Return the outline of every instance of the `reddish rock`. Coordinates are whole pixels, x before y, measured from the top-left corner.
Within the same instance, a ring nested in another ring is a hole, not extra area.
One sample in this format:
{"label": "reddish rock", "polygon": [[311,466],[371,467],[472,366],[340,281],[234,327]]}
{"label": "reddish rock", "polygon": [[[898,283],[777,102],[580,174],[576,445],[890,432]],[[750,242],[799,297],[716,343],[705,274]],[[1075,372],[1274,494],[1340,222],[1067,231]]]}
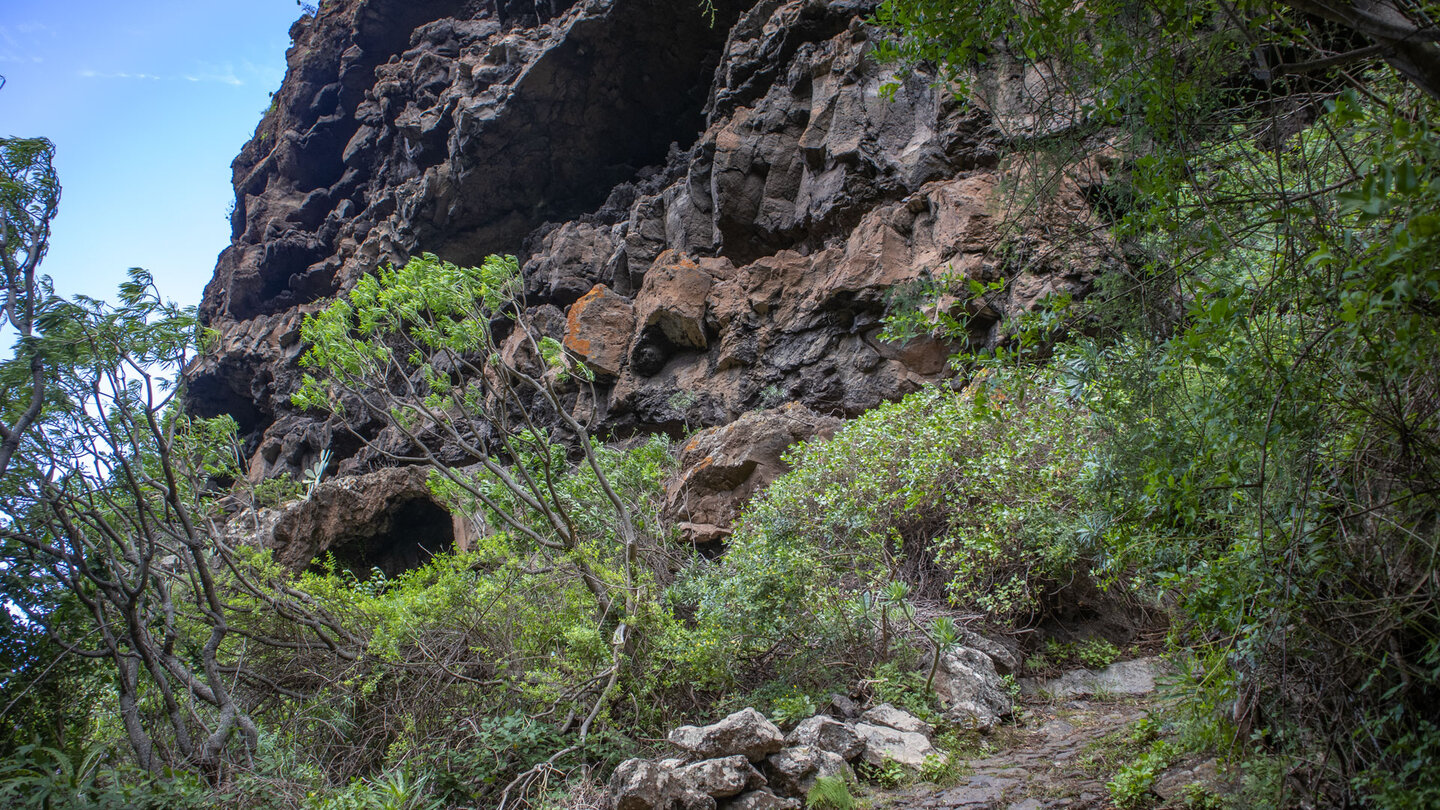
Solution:
{"label": "reddish rock", "polygon": [[585,360],[598,375],[612,378],[618,376],[625,363],[627,349],[635,328],[634,308],[629,300],[616,294],[605,285],[597,285],[569,307],[564,345]]}
{"label": "reddish rock", "polygon": [[465,540],[465,530],[457,531],[457,520],[443,507],[435,502],[426,484],[427,473],[420,467],[386,468],[369,474],[346,477],[324,482],[316,487],[311,497],[283,506],[267,533],[256,539],[274,550],[275,560],[289,568],[299,570],[330,551],[342,565],[363,576],[376,567],[389,576],[422,563],[433,554],[450,549],[457,539]]}
{"label": "reddish rock", "polygon": [[641,330],[653,327],[659,328],[668,340],[676,346],[705,349],[708,343],[705,330],[706,304],[713,280],[698,264],[679,251],[666,251],[658,257],[645,274],[643,285],[635,300],[636,328]]}
{"label": "reddish rock", "polygon": [[[946,359],[960,346],[922,338],[902,347],[878,340],[894,286],[951,271],[965,278],[1008,283],[981,305],[955,304],[972,316],[966,341],[982,344],[1003,340],[1006,319],[1054,292],[1083,296],[1110,254],[1097,226],[1080,191],[1102,181],[1115,156],[1106,145],[1033,192],[1036,225],[1008,212],[998,179],[1021,166],[1002,163],[1011,136],[1037,137],[1035,78],[1002,67],[975,82],[990,95],[986,105],[961,105],[921,72],[900,81],[893,101],[881,101],[877,89],[895,77],[869,57],[875,34],[863,21],[871,4],[804,0],[718,0],[715,27],[687,5],[655,0],[441,4],[380,0],[336,0],[295,25],[288,74],[270,111],[233,165],[237,201],[231,238],[200,307],[201,319],[220,333],[220,347],[191,369],[188,403],[199,416],[233,413],[252,447],[254,475],[297,474],[321,448],[334,447],[342,472],[364,471],[375,460],[353,435],[374,440],[384,426],[297,412],[289,400],[299,383],[297,328],[302,312],[322,306],[380,265],[428,251],[459,263],[477,263],[489,252],[520,255],[530,316],[570,310],[559,335],[598,372],[598,382],[565,402],[603,433],[670,432],[725,424],[758,407],[796,400],[819,412],[852,416],[947,374]],[[506,357],[533,363],[514,342]],[[699,517],[689,522],[723,529],[725,523]]]}
{"label": "reddish rock", "polygon": [[680,473],[667,487],[667,514],[678,521],[692,542],[710,542],[725,537],[750,497],[789,469],[781,457],[790,446],[815,436],[829,437],[841,426],[838,418],[817,414],[797,402],[780,408],[748,413],[728,425],[699,432],[682,447],[679,460]]}

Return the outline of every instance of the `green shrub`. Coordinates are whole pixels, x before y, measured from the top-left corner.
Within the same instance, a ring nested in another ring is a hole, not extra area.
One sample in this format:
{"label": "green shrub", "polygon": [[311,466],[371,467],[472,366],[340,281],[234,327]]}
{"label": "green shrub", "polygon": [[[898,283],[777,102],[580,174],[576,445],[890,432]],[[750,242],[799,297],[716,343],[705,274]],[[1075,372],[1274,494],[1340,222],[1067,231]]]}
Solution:
{"label": "green shrub", "polygon": [[95,743],[72,751],[33,745],[22,746],[0,760],[0,806],[24,810],[125,810],[133,808],[148,810],[188,810],[205,806],[207,797],[200,779],[193,774],[181,771],[153,774],[134,768],[103,743]]}
{"label": "green shrub", "polygon": [[[1059,592],[1087,569],[1079,530],[1082,463],[1087,449],[1083,415],[1047,373],[1003,374],[961,393],[932,386],[861,415],[832,437],[792,448],[786,458],[793,468],[750,504],[722,560],[693,567],[671,591],[672,604],[696,611],[693,626],[669,647],[694,677],[719,683],[732,676],[733,661],[759,657],[768,650],[831,651],[863,668],[876,639],[912,629],[881,589],[889,582],[929,583],[919,598],[943,598],[956,607],[982,611],[997,619],[1031,621],[1044,614]],[[883,661],[891,650],[874,652]]]}
{"label": "green shrub", "polygon": [[1156,741],[1140,754],[1138,758],[1120,767],[1106,786],[1115,805],[1124,810],[1148,806],[1155,797],[1152,789],[1156,779],[1174,760],[1177,753],[1174,747],[1164,741]]}
{"label": "green shrub", "polygon": [[1103,669],[1118,659],[1121,651],[1114,644],[1103,638],[1092,638],[1078,644],[1075,650],[1075,657],[1086,667],[1092,669]]}
{"label": "green shrub", "polygon": [[772,703],[770,718],[775,724],[783,729],[787,729],[803,720],[815,715],[818,710],[814,701],[808,694],[800,693],[774,699]]}
{"label": "green shrub", "polygon": [[943,594],[953,604],[984,611],[999,619],[1038,612],[1078,564],[1073,525],[1078,508],[1078,478],[1085,451],[1082,416],[1045,374],[1030,378],[1016,374],[957,393],[939,387],[924,389],[897,402],[884,404],[854,420],[831,439],[807,443],[789,454],[795,471],[775,482],[747,512],[731,553],[741,559],[754,547],[761,554],[779,544],[815,550],[828,584],[860,588],[895,579],[919,580],[921,571],[939,571]]}

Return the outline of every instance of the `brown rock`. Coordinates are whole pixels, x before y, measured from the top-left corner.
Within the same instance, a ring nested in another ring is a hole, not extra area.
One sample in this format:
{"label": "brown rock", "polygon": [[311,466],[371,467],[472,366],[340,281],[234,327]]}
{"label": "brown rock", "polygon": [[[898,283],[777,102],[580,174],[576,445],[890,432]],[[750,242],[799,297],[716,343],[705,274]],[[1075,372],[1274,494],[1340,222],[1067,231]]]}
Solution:
{"label": "brown rock", "polygon": [[[531,314],[569,308],[562,337],[598,372],[598,384],[567,403],[601,432],[681,432],[729,423],[749,411],[795,400],[818,412],[853,415],[943,376],[956,345],[924,339],[900,347],[877,339],[893,287],[950,269],[966,278],[1009,281],[1004,292],[974,309],[966,341],[994,342],[1006,317],[1053,293],[1083,294],[1108,258],[1103,240],[1057,246],[1048,234],[1097,231],[1079,189],[1096,184],[1114,157],[1084,161],[1043,196],[1039,226],[1001,225],[996,197],[1006,130],[1033,136],[1033,98],[1004,69],[976,84],[996,91],[989,106],[961,106],[922,72],[901,82],[893,102],[878,100],[877,88],[893,77],[868,57],[874,34],[863,24],[870,2],[718,0],[714,27],[691,7],[662,0],[586,2],[409,3],[402,0],[336,0],[294,26],[287,76],[270,111],[233,165],[236,201],[231,240],[201,303],[201,319],[220,333],[220,348],[192,368],[188,403],[199,416],[233,413],[254,452],[250,467],[256,477],[298,472],[321,448],[334,446],[341,472],[364,472],[375,459],[349,433],[383,441],[380,423],[339,426],[289,405],[299,381],[297,329],[302,314],[325,304],[378,266],[429,251],[456,263],[476,264],[491,252],[520,255]],[[690,522],[723,530],[727,523],[697,514]],[[533,362],[513,343],[507,355]]]}
{"label": "brown rock", "polygon": [[424,562],[433,554],[449,549],[456,540],[456,521],[445,508],[435,502],[426,484],[426,471],[417,467],[383,469],[374,473],[331,480],[317,486],[310,498],[284,506],[267,536],[258,538],[263,544],[274,549],[277,561],[291,569],[301,569],[326,552],[334,553],[340,563],[363,577],[374,567],[390,576]]}
{"label": "brown rock", "polygon": [[839,419],[818,414],[796,402],[780,408],[748,413],[728,425],[699,432],[683,445],[679,460],[680,474],[667,485],[667,513],[697,527],[692,540],[698,542],[715,538],[731,526],[750,497],[789,469],[781,457],[790,446],[815,436],[829,437],[842,425]]}
{"label": "brown rock", "polygon": [[564,345],[585,360],[598,375],[612,378],[618,376],[625,363],[626,351],[635,328],[635,315],[630,301],[616,294],[605,285],[597,285],[569,307]]}
{"label": "brown rock", "polygon": [[635,317],[639,329],[658,327],[669,341],[677,346],[704,349],[708,343],[705,331],[706,302],[712,283],[712,277],[702,270],[698,264],[679,251],[664,251],[645,274],[643,285],[635,300]]}

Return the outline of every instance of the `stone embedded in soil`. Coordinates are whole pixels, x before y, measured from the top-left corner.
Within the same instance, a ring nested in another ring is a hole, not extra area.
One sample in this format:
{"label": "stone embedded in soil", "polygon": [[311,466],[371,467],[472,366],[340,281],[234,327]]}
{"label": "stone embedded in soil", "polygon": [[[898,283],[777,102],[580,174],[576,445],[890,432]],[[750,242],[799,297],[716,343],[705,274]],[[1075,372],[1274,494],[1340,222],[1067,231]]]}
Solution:
{"label": "stone embedded in soil", "polygon": [[864,763],[880,768],[889,760],[911,768],[919,769],[926,764],[927,758],[935,757],[942,763],[948,761],[948,755],[933,746],[927,737],[919,733],[901,731],[896,729],[862,722],[855,725],[855,729],[865,742],[866,746],[862,756]]}
{"label": "stone embedded in soil", "polygon": [[1050,679],[1027,678],[1021,680],[1020,685],[1025,694],[1046,694],[1054,698],[1066,698],[1099,695],[1122,696],[1142,696],[1152,693],[1156,689],[1155,676],[1159,664],[1155,658],[1142,658],[1129,661],[1116,662],[1101,670],[1078,669],[1067,672],[1058,678]]}
{"label": "stone embedded in soil", "polygon": [[848,763],[840,755],[808,745],[801,745],[783,749],[768,758],[768,769],[772,789],[780,795],[803,798],[819,778],[840,776],[850,781],[854,781],[854,774]]}

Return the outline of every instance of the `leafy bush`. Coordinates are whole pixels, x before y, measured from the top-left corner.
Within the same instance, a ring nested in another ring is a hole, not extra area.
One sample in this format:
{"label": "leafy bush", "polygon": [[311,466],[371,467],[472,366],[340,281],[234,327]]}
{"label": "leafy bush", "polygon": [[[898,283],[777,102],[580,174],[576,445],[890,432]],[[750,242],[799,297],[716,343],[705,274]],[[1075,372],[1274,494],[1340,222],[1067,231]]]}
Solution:
{"label": "leafy bush", "polygon": [[1118,659],[1121,651],[1112,643],[1105,639],[1095,638],[1082,642],[1076,647],[1075,656],[1086,667],[1092,669],[1103,669]]}
{"label": "leafy bush", "polygon": [[134,807],[149,810],[186,810],[203,807],[206,802],[205,792],[199,779],[192,774],[181,772],[150,774],[125,763],[104,744],[95,743],[75,751],[32,745],[22,746],[0,761],[0,805],[21,810],[124,810]]}
{"label": "leafy bush", "polygon": [[803,720],[815,715],[818,710],[814,700],[807,694],[800,693],[774,699],[771,705],[770,719],[778,726],[786,730]]}
{"label": "leafy bush", "polygon": [[701,652],[715,646],[731,656],[774,645],[781,640],[828,634],[838,639],[865,638],[885,600],[867,595],[896,578],[921,584],[924,594],[1004,619],[1032,618],[1043,613],[1063,586],[1085,568],[1074,525],[1079,511],[1079,479],[1085,446],[1082,414],[1055,386],[1052,375],[1030,377],[1009,377],[959,394],[936,386],[880,406],[847,424],[835,437],[796,447],[787,458],[793,468],[750,505],[723,561],[695,571],[676,596],[698,603],[699,623],[713,630],[700,644]]}

